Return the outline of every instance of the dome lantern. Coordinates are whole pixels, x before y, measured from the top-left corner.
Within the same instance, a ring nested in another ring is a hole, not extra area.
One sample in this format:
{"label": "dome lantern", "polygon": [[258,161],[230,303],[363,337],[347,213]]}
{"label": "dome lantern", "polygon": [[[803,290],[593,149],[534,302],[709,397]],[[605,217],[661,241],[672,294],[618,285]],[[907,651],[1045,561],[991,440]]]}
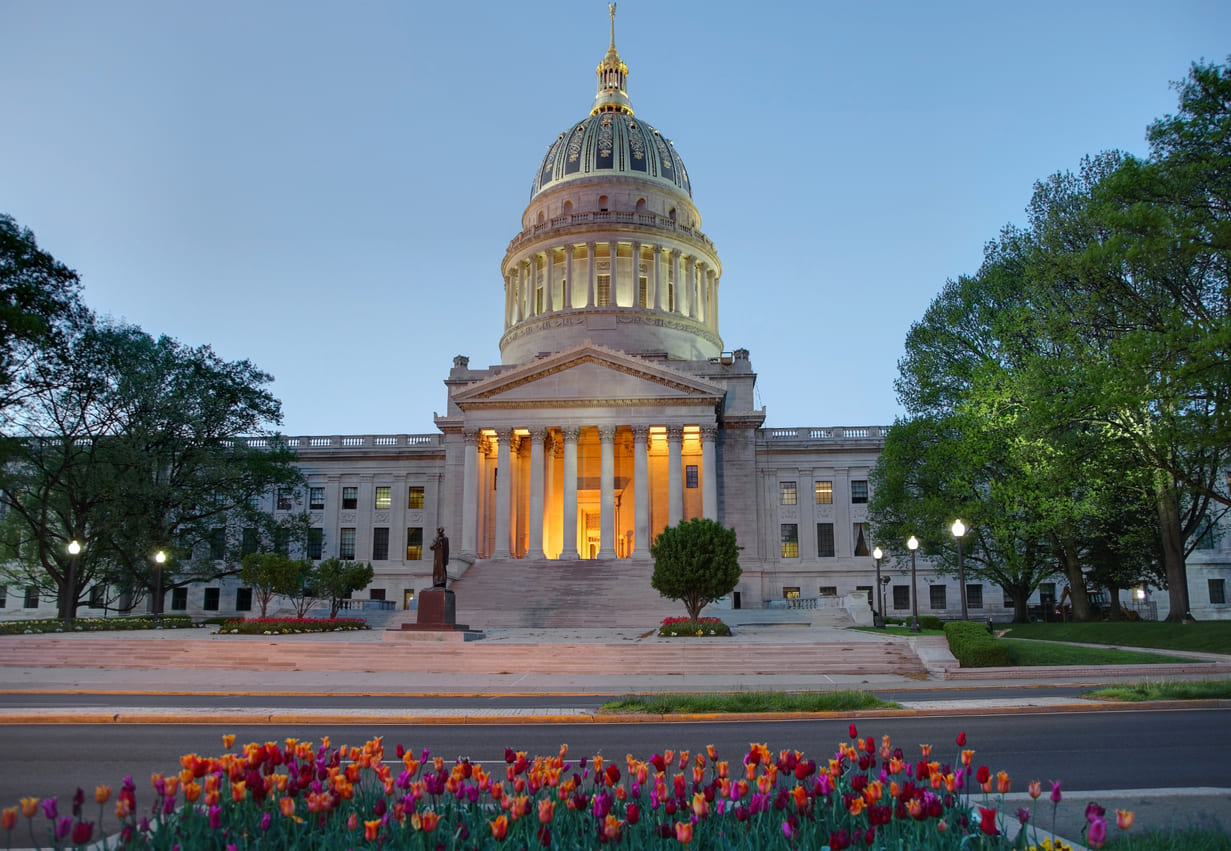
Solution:
{"label": "dome lantern", "polygon": [[598,90],[591,112],[592,116],[604,112],[617,112],[632,116],[633,110],[626,91],[627,87],[628,67],[621,59],[615,46],[614,27],[616,4],[612,2],[609,6],[611,21],[611,34],[609,48],[602,62],[597,66]]}

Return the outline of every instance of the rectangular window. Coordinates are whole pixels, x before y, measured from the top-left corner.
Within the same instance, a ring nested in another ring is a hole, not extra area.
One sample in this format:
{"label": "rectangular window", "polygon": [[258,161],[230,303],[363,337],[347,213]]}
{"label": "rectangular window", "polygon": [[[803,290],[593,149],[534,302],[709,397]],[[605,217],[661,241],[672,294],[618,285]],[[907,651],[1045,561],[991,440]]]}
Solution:
{"label": "rectangular window", "polygon": [[407,537],[406,560],[415,561],[422,559],[423,545],[423,531],[421,527],[407,528]]}
{"label": "rectangular window", "polygon": [[355,560],[355,552],[356,530],[352,527],[340,529],[339,546],[339,558],[345,560]]}
{"label": "rectangular window", "polygon": [[203,606],[203,610],[208,611],[218,611],[220,607],[220,588],[216,587],[208,587],[204,589]]}
{"label": "rectangular window", "polygon": [[783,596],[787,599],[798,599],[800,596],[800,588],[793,586],[787,586],[783,588]]}
{"label": "rectangular window", "polygon": [[697,465],[686,465],[686,488],[694,489],[698,487],[698,469]]}
{"label": "rectangular window", "polygon": [[850,483],[852,504],[862,504],[868,502],[868,488],[866,480],[852,480]]}
{"label": "rectangular window", "polygon": [[596,306],[610,306],[611,282],[611,278],[609,274],[598,274],[596,277]]}
{"label": "rectangular window", "polygon": [[407,509],[424,509],[424,499],[425,491],[423,486],[410,486],[408,490],[408,496]]}
{"label": "rectangular window", "polygon": [[316,560],[320,560],[323,556],[323,528],[317,527],[313,527],[308,529],[307,544],[307,555],[309,559]]}
{"label": "rectangular window", "polygon": [[352,510],[357,509],[357,495],[358,487],[342,487],[342,508]]}
{"label": "rectangular window", "polygon": [[817,556],[823,558],[833,558],[836,554],[834,538],[834,527],[832,523],[817,523],[817,545],[818,549]]}
{"label": "rectangular window", "polygon": [[0,585],[0,609],[7,606],[7,585]]}
{"label": "rectangular window", "polygon": [[797,505],[797,493],[796,482],[792,481],[790,482],[780,482],[780,504],[785,505]]}
{"label": "rectangular window", "polygon": [[932,610],[942,611],[947,608],[946,592],[947,588],[945,585],[929,585],[929,602]]}
{"label": "rectangular window", "polygon": [[903,585],[895,585],[892,589],[892,605],[895,610],[906,610],[910,608],[910,587]]}
{"label": "rectangular window", "polygon": [[251,611],[252,607],[252,588],[237,588],[236,593],[235,609],[237,612],[246,611]]}
{"label": "rectangular window", "polygon": [[649,308],[648,278],[645,275],[638,278],[638,303],[641,308]]}
{"label": "rectangular window", "polygon": [[309,490],[309,510],[323,510],[325,506],[325,487],[311,487]]}
{"label": "rectangular window", "polygon": [[984,607],[983,600],[983,586],[980,584],[968,584],[966,588],[967,598],[967,605],[969,609],[981,609]]}
{"label": "rectangular window", "polygon": [[187,609],[188,589],[185,587],[172,588],[171,601],[171,611],[184,611]]}
{"label": "rectangular window", "polygon": [[816,481],[814,485],[815,487],[815,504],[832,504],[832,481]]}
{"label": "rectangular window", "polygon": [[278,511],[289,511],[292,507],[292,497],[290,489],[280,488],[277,491],[276,504]]}
{"label": "rectangular window", "polygon": [[244,529],[242,533],[241,551],[241,555],[249,555],[257,552],[259,547],[258,533],[256,528],[249,527]]}
{"label": "rectangular window", "polygon": [[675,305],[675,285],[673,281],[669,281],[667,284],[667,289],[666,310],[669,312],[674,312],[676,308]]}
{"label": "rectangular window", "polygon": [[383,561],[388,560],[389,534],[389,527],[373,527],[372,552],[371,560],[378,561]]}
{"label": "rectangular window", "polygon": [[1209,578],[1208,583],[1210,602],[1213,605],[1224,605],[1226,602],[1225,587],[1225,579],[1221,578]]}
{"label": "rectangular window", "polygon": [[819,595],[822,597],[837,597],[837,586],[819,586]]}
{"label": "rectangular window", "polygon": [[95,585],[90,588],[88,607],[97,609],[106,607],[106,587],[103,585]]}
{"label": "rectangular window", "polygon": [[799,554],[798,551],[798,528],[797,524],[781,524],[781,554],[783,558],[797,558]]}
{"label": "rectangular window", "polygon": [[868,545],[868,538],[870,533],[869,528],[867,523],[855,523],[853,526],[853,556],[870,556],[870,549]]}
{"label": "rectangular window", "polygon": [[377,600],[382,601],[386,599],[385,594],[385,589],[373,588],[369,589],[370,599],[375,601]]}
{"label": "rectangular window", "polygon": [[378,510],[387,510],[391,508],[391,487],[387,486],[377,486],[375,489],[375,496],[374,507]]}
{"label": "rectangular window", "polygon": [[225,529],[220,527],[216,527],[210,530],[209,539],[210,559],[214,561],[219,561],[224,559],[226,555],[226,540]]}

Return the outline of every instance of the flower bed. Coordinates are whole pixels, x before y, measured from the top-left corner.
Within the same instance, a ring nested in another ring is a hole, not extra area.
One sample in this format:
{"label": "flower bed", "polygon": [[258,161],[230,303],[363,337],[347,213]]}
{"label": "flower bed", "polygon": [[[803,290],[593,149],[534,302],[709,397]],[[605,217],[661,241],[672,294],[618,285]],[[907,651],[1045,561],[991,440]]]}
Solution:
{"label": "flower bed", "polygon": [[659,636],[671,637],[680,636],[706,637],[715,636],[731,636],[730,627],[718,618],[704,617],[694,620],[684,617],[670,617],[664,619],[658,632]]}
{"label": "flower bed", "polygon": [[296,634],[370,629],[364,620],[355,618],[256,618],[250,619],[237,618],[224,621],[219,627],[216,634],[242,634],[253,635]]}
{"label": "flower bed", "polygon": [[[182,756],[178,774],[151,776],[152,797],[138,801],[136,783],[126,776],[113,806],[121,825],[118,847],[149,849],[537,848],[582,849],[608,844],[631,848],[700,848],[818,849],[823,848],[1002,849],[1027,847],[1035,807],[1007,812],[1002,796],[1010,790],[1009,775],[976,765],[961,733],[950,762],[934,759],[929,745],[913,763],[888,739],[859,738],[854,724],[833,755],[814,761],[798,751],[772,752],[755,743],[733,763],[720,758],[712,746],[700,753],[665,751],[643,760],[608,761],[602,756],[569,760],[567,746],[546,757],[505,750],[505,770],[491,772],[464,758],[450,764],[426,751],[416,754],[397,745],[395,761],[387,763],[381,738],[353,748],[297,741],[254,743],[233,752],[234,736],[224,736],[225,751],[220,757]],[[64,849],[96,840],[94,824],[84,816],[84,794],[80,789],[64,815],[56,799],[25,798],[0,813],[6,842]],[[1109,826],[1101,807],[1089,805],[1085,841],[1100,848]],[[100,815],[113,796],[111,788],[102,785],[94,792]],[[1120,812],[1117,821],[1123,830],[1132,825],[1132,812]],[[1028,786],[1035,802],[1044,794],[1037,779]],[[1053,781],[1049,800],[1060,802],[1060,784]]]}
{"label": "flower bed", "polygon": [[[192,619],[185,615],[161,615],[157,623],[152,615],[98,618],[73,618],[71,632],[141,630],[158,628],[165,629],[190,628],[194,626]],[[64,632],[64,627],[62,618],[49,618],[45,619],[8,621],[0,622],[0,634],[24,634]]]}

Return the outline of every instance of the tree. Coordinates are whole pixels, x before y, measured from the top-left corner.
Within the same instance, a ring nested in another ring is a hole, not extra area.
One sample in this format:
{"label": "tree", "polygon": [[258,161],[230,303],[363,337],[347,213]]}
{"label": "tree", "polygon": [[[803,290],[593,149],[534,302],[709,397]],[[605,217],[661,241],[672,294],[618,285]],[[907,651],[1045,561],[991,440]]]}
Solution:
{"label": "tree", "polygon": [[683,601],[691,619],[696,620],[704,606],[728,594],[736,588],[741,574],[738,558],[739,550],[735,531],[711,519],[695,518],[663,530],[652,543],[650,551],[655,561],[651,584],[665,598]]}
{"label": "tree", "polygon": [[245,584],[251,586],[260,607],[260,618],[266,618],[269,604],[275,596],[291,596],[300,592],[305,583],[305,564],[280,553],[263,552],[249,554],[243,557],[239,577]]}
{"label": "tree", "polygon": [[330,618],[336,618],[342,603],[351,593],[364,589],[372,580],[374,573],[372,566],[368,563],[344,561],[335,557],[321,561],[311,572],[311,582],[318,597],[330,601]]}

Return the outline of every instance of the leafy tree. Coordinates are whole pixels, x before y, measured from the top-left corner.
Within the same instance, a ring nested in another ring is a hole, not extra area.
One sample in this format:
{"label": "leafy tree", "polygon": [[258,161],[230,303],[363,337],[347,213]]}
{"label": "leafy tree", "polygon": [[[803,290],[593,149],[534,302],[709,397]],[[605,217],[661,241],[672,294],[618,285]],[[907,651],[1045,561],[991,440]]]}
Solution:
{"label": "leafy tree", "polygon": [[351,593],[364,589],[371,582],[374,574],[371,564],[358,562],[344,561],[334,557],[322,561],[311,571],[310,580],[317,596],[330,601],[330,618],[336,618],[342,603]]}
{"label": "leafy tree", "polygon": [[655,561],[651,584],[662,596],[683,602],[691,619],[696,620],[704,606],[730,593],[737,586],[741,572],[738,560],[739,550],[735,531],[711,519],[695,518],[663,530],[652,543],[650,551]]}
{"label": "leafy tree", "polygon": [[249,554],[243,557],[239,577],[245,584],[251,586],[255,597],[260,607],[260,618],[266,618],[269,604],[275,596],[292,596],[300,592],[304,586],[306,577],[304,563],[279,553],[264,552]]}

